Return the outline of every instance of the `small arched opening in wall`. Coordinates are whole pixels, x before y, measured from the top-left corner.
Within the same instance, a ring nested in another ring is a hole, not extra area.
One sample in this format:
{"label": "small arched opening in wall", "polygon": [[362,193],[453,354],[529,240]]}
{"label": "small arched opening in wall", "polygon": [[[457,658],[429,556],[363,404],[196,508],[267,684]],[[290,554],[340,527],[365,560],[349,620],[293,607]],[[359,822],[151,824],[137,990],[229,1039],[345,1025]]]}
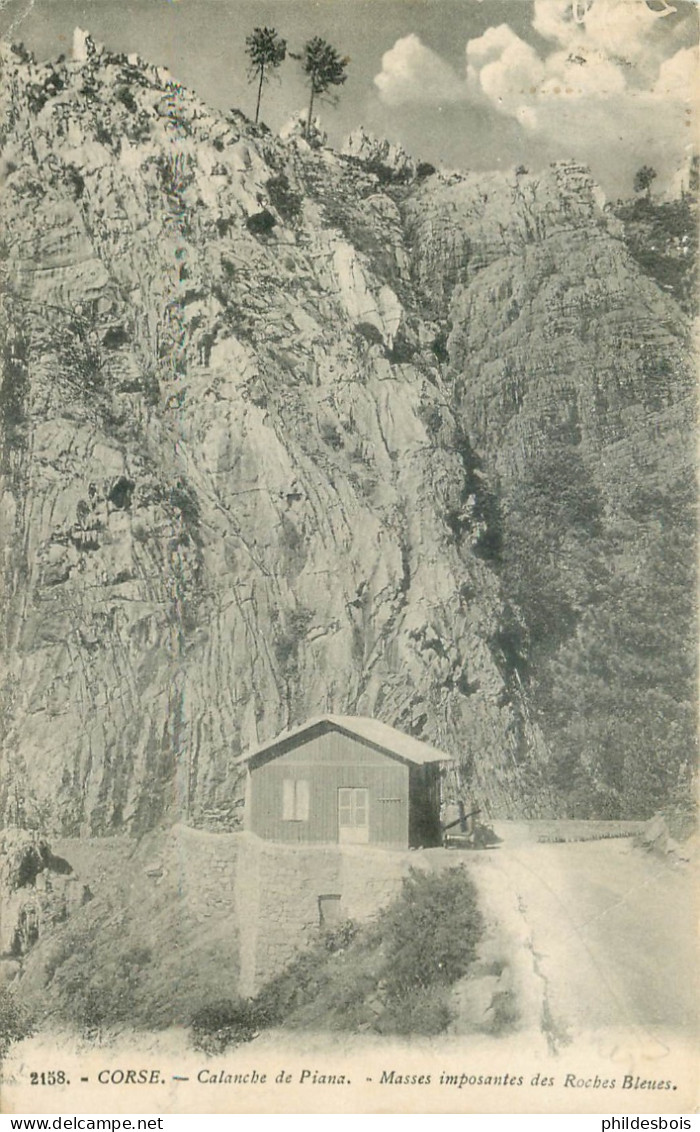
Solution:
{"label": "small arched opening in wall", "polygon": [[319,927],[328,929],[336,927],[341,923],[342,917],[342,902],[340,894],[322,894],[318,896],[319,922]]}

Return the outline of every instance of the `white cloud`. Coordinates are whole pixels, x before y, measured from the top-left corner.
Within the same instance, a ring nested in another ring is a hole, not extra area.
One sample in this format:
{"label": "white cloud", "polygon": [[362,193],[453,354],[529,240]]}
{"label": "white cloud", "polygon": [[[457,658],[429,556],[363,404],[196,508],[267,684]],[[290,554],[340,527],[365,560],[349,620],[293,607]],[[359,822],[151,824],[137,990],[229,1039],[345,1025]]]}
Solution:
{"label": "white cloud", "polygon": [[572,38],[578,34],[579,25],[574,13],[572,0],[535,0],[533,19],[532,23],[535,30],[546,39],[554,40],[562,44],[568,44]]}
{"label": "white cloud", "polygon": [[489,27],[482,36],[467,43],[467,59],[479,65],[484,65],[501,57],[511,46],[522,42],[507,23],[495,26]]}
{"label": "white cloud", "polygon": [[398,40],[390,50],[382,56],[382,71],[373,79],[383,101],[389,105],[414,104],[433,105],[463,101],[467,96],[466,83],[438,54],[424,44],[417,35],[412,34]]}
{"label": "white cloud", "polygon": [[674,56],[661,63],[657,79],[651,93],[663,98],[671,98],[690,102],[697,81],[698,69],[698,51],[691,48],[680,49]]}
{"label": "white cloud", "polygon": [[[593,33],[588,35],[588,21],[580,25],[564,18],[565,9],[571,10],[571,0],[538,0],[535,13],[542,30],[546,27],[558,47],[542,59],[531,46],[521,39],[506,25],[489,29],[483,36],[467,43],[466,54],[470,89],[484,97],[501,111],[531,126],[537,125],[555,130],[558,116],[565,110],[568,122],[572,120],[572,104],[579,103],[578,114],[583,129],[595,133],[601,121],[610,117],[604,104],[613,104],[620,123],[640,105],[655,116],[656,130],[663,131],[668,115],[676,116],[676,102],[689,100],[697,70],[697,53],[689,48],[681,49],[668,59],[657,59],[648,79],[649,52],[642,56],[644,67],[638,68],[630,58],[640,53],[642,38],[648,34],[648,20],[628,19],[627,57],[623,58],[606,48],[605,17],[593,26]],[[618,0],[606,0],[602,6],[608,13]],[[588,15],[600,6],[594,2]],[[631,5],[623,4],[625,13]]]}
{"label": "white cloud", "polygon": [[534,49],[518,37],[507,24],[489,28],[481,37],[468,42],[466,50],[468,82],[471,90],[479,90],[501,110],[516,117],[525,127],[534,128],[536,124],[536,111],[522,96],[540,87],[545,75],[545,67]]}
{"label": "white cloud", "polygon": [[553,0],[535,0],[533,26],[538,33],[568,49],[584,46],[626,60],[635,59],[647,54],[658,29],[659,14],[642,0]]}
{"label": "white cloud", "polygon": [[568,98],[618,96],[627,89],[651,90],[668,51],[669,37],[659,36],[662,9],[653,9],[641,0],[534,0],[533,28],[553,45],[543,57],[506,24],[491,27],[466,45],[466,79],[414,34],[403,37],[382,57],[382,69],[374,80],[383,102],[390,105],[454,103],[467,100],[472,92],[484,96],[514,117],[523,118],[523,108],[543,97],[565,94]]}
{"label": "white cloud", "polygon": [[533,29],[548,41],[549,47],[539,51],[506,24],[491,27],[466,44],[464,77],[413,34],[400,39],[383,57],[381,73],[374,80],[383,101],[390,105],[413,104],[434,105],[469,101],[489,105],[518,122],[532,137],[544,142],[547,150],[600,165],[637,161],[640,148],[666,169],[687,150],[690,140],[686,112],[697,77],[697,52],[686,47],[676,51],[678,33],[659,14],[663,8],[629,0],[534,0]]}

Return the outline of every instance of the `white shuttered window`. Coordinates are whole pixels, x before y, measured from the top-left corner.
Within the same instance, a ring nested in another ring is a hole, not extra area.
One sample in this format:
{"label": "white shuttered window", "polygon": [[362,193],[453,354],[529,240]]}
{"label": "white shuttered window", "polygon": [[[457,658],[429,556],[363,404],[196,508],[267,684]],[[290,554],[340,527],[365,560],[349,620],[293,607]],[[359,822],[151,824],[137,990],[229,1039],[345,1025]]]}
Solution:
{"label": "white shuttered window", "polygon": [[283,821],[309,821],[309,780],[283,779]]}

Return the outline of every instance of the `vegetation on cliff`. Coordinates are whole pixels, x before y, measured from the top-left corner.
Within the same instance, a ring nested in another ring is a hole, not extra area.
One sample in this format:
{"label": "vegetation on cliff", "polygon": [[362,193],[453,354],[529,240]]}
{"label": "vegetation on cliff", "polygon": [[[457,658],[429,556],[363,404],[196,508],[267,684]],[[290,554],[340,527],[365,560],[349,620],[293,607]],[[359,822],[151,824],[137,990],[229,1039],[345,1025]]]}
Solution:
{"label": "vegetation on cliff", "polygon": [[647,817],[664,806],[689,812],[693,805],[697,664],[696,649],[694,484],[690,475],[677,481],[673,500],[663,491],[637,490],[614,524],[605,518],[602,495],[576,450],[554,445],[529,470],[515,490],[504,528],[503,581],[524,619],[518,661],[531,693],[534,710],[550,743],[552,782],[569,817]]}
{"label": "vegetation on cliff", "polygon": [[613,208],[614,213],[623,223],[625,241],[631,255],[645,273],[655,280],[661,288],[674,297],[689,315],[696,313],[698,295],[697,282],[698,208],[697,194],[688,191],[676,199],[655,200],[646,196],[630,201],[618,201]]}

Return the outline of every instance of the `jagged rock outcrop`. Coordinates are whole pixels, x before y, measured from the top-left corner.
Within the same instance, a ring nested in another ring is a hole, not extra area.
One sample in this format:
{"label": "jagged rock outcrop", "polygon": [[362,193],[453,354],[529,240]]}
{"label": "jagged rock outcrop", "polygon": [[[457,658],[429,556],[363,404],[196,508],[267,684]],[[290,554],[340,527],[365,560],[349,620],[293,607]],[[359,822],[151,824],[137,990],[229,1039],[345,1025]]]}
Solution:
{"label": "jagged rock outcrop", "polygon": [[[496,814],[548,812],[547,753],[505,641],[503,584],[486,550],[495,533],[474,448],[505,485],[545,436],[541,421],[572,412],[552,378],[552,364],[569,366],[578,406],[612,342],[639,341],[635,322],[647,301],[660,348],[675,341],[671,311],[655,291],[641,292],[622,318],[639,278],[584,169],[563,164],[542,175],[431,176],[426,182],[379,176],[365,147],[351,158],[276,138],[237,115],[214,112],[160,69],[98,47],[85,35],[74,61],[39,65],[19,49],[2,48],[3,447],[1,515],[5,586],[3,716],[5,736],[5,813],[20,823],[37,808],[46,824],[72,833],[151,828],[164,818],[236,826],[241,802],[236,756],[247,746],[319,711],[372,714],[456,753],[473,792]],[[597,307],[616,290],[609,337],[597,344]],[[624,424],[637,410],[627,401],[611,443],[627,443]],[[583,295],[570,294],[579,266],[592,265]],[[580,257],[562,266],[568,246]]]}
{"label": "jagged rock outcrop", "polygon": [[321,126],[320,118],[315,115],[309,130],[307,128],[308,108],[304,107],[297,111],[282,127],[279,132],[279,136],[286,142],[294,139],[296,143],[301,143],[302,147],[317,148],[326,144],[328,136]]}
{"label": "jagged rock outcrop", "polygon": [[342,154],[354,158],[384,179],[401,183],[411,181],[416,177],[418,166],[415,160],[397,143],[393,143],[386,139],[381,139],[367,132],[361,125],[349,135],[341,150]]}

